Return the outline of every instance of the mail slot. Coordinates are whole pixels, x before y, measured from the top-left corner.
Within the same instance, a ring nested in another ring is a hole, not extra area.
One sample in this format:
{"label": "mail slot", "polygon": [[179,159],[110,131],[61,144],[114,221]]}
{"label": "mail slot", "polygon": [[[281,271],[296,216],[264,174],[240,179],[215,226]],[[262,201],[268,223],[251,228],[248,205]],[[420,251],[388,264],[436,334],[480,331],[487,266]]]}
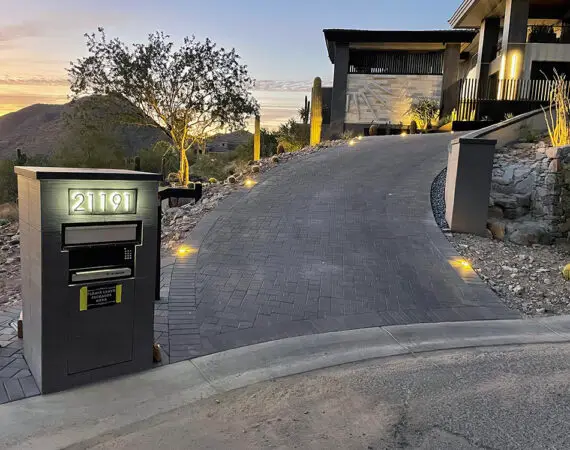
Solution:
{"label": "mail slot", "polygon": [[136,247],[141,245],[141,229],[143,225],[139,222],[126,224],[81,226],[63,225],[63,247],[69,254],[69,284],[85,283],[135,277],[135,262]]}
{"label": "mail slot", "polygon": [[152,367],[153,326],[157,252],[157,194],[160,175],[121,170],[75,169],[16,167],[20,218],[24,336],[24,355],[42,393],[52,392],[87,383]]}

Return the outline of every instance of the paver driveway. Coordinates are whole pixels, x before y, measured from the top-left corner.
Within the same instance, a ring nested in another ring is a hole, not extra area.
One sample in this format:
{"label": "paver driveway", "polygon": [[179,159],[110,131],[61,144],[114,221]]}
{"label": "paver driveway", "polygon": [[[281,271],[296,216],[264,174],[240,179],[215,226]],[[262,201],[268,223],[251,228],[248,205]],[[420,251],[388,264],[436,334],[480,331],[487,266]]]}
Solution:
{"label": "paver driveway", "polygon": [[248,193],[230,200],[197,228],[191,242],[200,252],[190,261],[177,261],[174,267],[169,303],[169,341],[162,344],[170,350],[171,361],[239,346],[290,336],[391,324],[509,318],[518,318],[518,313],[508,310],[479,279],[465,283],[447,261],[456,253],[434,223],[430,202],[430,186],[437,173],[445,166],[450,135],[400,136],[366,138],[355,146],[328,150],[300,161],[289,162],[272,172]]}

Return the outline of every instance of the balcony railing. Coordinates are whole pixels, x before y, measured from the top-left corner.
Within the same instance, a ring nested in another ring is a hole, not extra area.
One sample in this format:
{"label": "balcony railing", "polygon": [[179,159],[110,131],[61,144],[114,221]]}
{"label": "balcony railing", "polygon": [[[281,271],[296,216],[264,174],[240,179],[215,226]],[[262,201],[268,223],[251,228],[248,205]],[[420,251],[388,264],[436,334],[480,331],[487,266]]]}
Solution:
{"label": "balcony railing", "polygon": [[563,43],[570,44],[570,25],[533,25],[528,27],[527,34],[527,43]]}
{"label": "balcony railing", "polygon": [[[536,109],[549,104],[551,90],[555,82],[551,80],[506,80],[492,79],[482,82],[477,79],[462,79],[443,92],[443,115],[449,114],[455,109],[456,118],[461,121],[478,120],[486,118],[496,121],[503,120],[506,114],[512,114],[516,115]],[[570,96],[570,81],[565,81],[566,94]]]}

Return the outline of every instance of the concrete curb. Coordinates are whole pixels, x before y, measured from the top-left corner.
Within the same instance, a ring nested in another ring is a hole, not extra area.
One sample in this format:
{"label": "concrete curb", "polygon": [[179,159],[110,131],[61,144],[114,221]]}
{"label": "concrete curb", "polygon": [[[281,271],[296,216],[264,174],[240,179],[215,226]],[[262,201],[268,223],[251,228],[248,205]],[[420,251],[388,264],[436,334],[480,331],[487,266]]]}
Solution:
{"label": "concrete curb", "polygon": [[105,436],[115,436],[119,430],[123,433],[138,422],[152,418],[159,420],[161,415],[199,400],[259,382],[339,365],[390,356],[413,356],[422,352],[473,347],[505,345],[570,342],[570,316],[543,319],[478,321],[379,327],[289,338],[240,348],[158,368],[150,371],[47,396],[32,398],[0,406],[0,448],[36,448],[44,450],[65,447]]}

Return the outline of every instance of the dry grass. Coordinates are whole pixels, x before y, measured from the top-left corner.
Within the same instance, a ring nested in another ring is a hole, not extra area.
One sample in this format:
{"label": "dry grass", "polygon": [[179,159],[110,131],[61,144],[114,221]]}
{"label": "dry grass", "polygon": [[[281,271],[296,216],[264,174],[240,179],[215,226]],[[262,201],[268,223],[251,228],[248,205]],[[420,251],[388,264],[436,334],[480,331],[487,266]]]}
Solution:
{"label": "dry grass", "polygon": [[548,111],[543,108],[552,145],[556,147],[570,144],[570,132],[569,128],[570,112],[570,100],[568,96],[568,83],[564,75],[559,75],[555,70],[554,80],[549,95],[550,99],[550,103]]}
{"label": "dry grass", "polygon": [[18,209],[15,203],[5,203],[0,206],[0,222],[13,222],[18,220]]}

